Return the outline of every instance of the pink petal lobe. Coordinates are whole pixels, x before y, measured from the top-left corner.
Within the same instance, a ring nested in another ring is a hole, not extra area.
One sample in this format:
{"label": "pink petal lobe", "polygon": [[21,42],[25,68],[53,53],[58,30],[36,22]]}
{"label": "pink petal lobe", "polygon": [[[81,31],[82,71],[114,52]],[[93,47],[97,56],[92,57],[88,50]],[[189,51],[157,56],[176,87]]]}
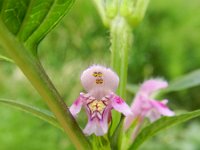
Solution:
{"label": "pink petal lobe", "polygon": [[126,116],[124,124],[125,131],[126,130],[130,127],[132,123],[137,117],[133,114],[134,115],[130,115]]}
{"label": "pink petal lobe", "polygon": [[146,115],[147,118],[149,118],[150,122],[154,122],[155,121],[161,117],[161,115],[157,110],[153,109],[151,109]]}
{"label": "pink petal lobe", "polygon": [[113,108],[119,112],[123,113],[125,116],[132,115],[132,112],[130,108],[124,101],[121,97],[118,96],[113,94],[110,98],[112,104],[111,104]]}
{"label": "pink petal lobe", "polygon": [[84,104],[84,108],[85,106],[88,117],[88,122],[84,130],[84,132],[86,135],[90,135],[94,133],[97,136],[101,136],[107,133],[108,129],[108,124],[110,120],[111,116],[111,111],[112,107],[110,101],[111,100],[106,97],[104,97],[100,99],[96,99],[95,97],[89,96],[87,100],[86,98],[86,103]]}
{"label": "pink petal lobe", "polygon": [[75,117],[80,111],[83,104],[83,97],[80,93],[80,95],[74,102],[71,106],[69,110],[70,110],[71,114]]}
{"label": "pink petal lobe", "polygon": [[145,93],[145,94],[149,95],[153,92],[167,87],[168,85],[169,84],[165,81],[160,79],[150,79],[152,80],[148,80],[146,81],[142,84],[139,92]]}
{"label": "pink petal lobe", "polygon": [[166,101],[168,100],[164,100],[160,102],[161,101],[150,100],[152,105],[158,112],[159,113],[162,115],[167,116],[173,116],[174,114],[174,112],[170,110],[166,104]]}
{"label": "pink petal lobe", "polygon": [[100,127],[101,125],[102,131],[105,133],[103,134],[107,133],[108,129],[108,124],[110,120],[111,114],[111,108],[109,108],[105,110],[103,115],[103,119],[99,121],[100,123]]}
{"label": "pink petal lobe", "polygon": [[91,134],[96,132],[96,130],[97,126],[96,128],[97,124],[95,121],[88,121],[87,125],[86,126],[83,131],[85,135],[86,133],[87,136],[91,135]]}
{"label": "pink petal lobe", "polygon": [[84,130],[83,131],[85,134],[89,136],[90,135],[94,133],[96,136],[102,136],[107,133],[108,130],[108,126],[107,119],[103,120],[105,121],[99,121],[99,120],[95,118],[96,119],[90,120],[88,120],[88,122]]}
{"label": "pink petal lobe", "polygon": [[138,94],[134,100],[131,106],[131,109],[134,114],[134,115],[139,116],[145,116],[146,112],[149,111],[150,107],[151,109],[151,105],[148,99],[142,95]]}
{"label": "pink petal lobe", "polygon": [[100,88],[104,89],[108,89],[114,92],[118,86],[119,80],[119,78],[116,73],[109,68],[105,67],[106,66],[96,65],[92,65],[82,73],[81,78],[81,82],[84,88],[87,92],[91,92],[89,91],[96,89],[94,88],[100,89]]}

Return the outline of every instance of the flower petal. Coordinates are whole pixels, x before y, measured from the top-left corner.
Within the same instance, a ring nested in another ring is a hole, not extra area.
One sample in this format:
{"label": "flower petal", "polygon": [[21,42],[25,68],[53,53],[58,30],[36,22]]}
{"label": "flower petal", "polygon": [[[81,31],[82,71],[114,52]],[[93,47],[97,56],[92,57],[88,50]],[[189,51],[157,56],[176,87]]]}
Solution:
{"label": "flower petal", "polygon": [[108,129],[108,124],[111,111],[112,108],[111,107],[107,107],[104,111],[102,117],[102,119],[96,118],[98,117],[94,118],[91,116],[90,112],[87,112],[88,116],[88,122],[84,130],[82,131],[87,135],[91,135],[93,133],[97,136],[101,136],[107,133]]}
{"label": "flower petal", "polygon": [[165,103],[166,103],[166,100],[160,102],[156,101],[153,101],[154,106],[159,112],[161,114],[165,116],[174,116],[174,112],[169,109]]}
{"label": "flower petal", "polygon": [[70,109],[71,114],[75,117],[80,111],[83,104],[83,98],[81,94],[74,102],[70,108],[69,111]]}
{"label": "flower petal", "polygon": [[150,122],[154,122],[155,121],[161,117],[161,115],[157,110],[153,109],[151,109],[146,115],[147,118],[149,118]]}
{"label": "flower petal", "polygon": [[112,107],[116,110],[124,114],[125,116],[132,115],[132,112],[130,108],[124,101],[122,98],[116,95],[112,94],[112,96],[110,98]]}
{"label": "flower petal", "polygon": [[166,104],[167,100],[164,100],[160,102],[159,101],[151,100],[150,101],[152,105],[161,115],[168,116],[173,116],[174,114],[174,112],[170,110]]}
{"label": "flower petal", "polygon": [[141,86],[139,93],[145,93],[146,95],[150,95],[151,93],[160,89],[165,88],[169,85],[168,84],[166,81],[159,79],[152,79],[145,81]]}
{"label": "flower petal", "polygon": [[132,123],[137,117],[137,116],[133,114],[134,115],[129,115],[125,118],[124,127],[126,131],[129,127],[130,127]]}
{"label": "flower petal", "polygon": [[138,94],[135,98],[131,106],[131,109],[134,115],[137,116],[143,116],[141,117],[145,116],[147,111],[149,111],[150,108],[151,110],[151,105],[148,99],[144,96],[140,94]]}
{"label": "flower petal", "polygon": [[84,130],[83,131],[85,134],[89,136],[90,135],[93,133],[97,136],[102,136],[107,133],[108,127],[108,123],[103,121],[99,121],[99,120],[95,118],[94,120],[88,120],[88,122]]}
{"label": "flower petal", "polygon": [[81,82],[84,88],[87,92],[91,92],[93,90],[97,88],[98,89],[102,88],[103,89],[108,89],[114,92],[118,86],[119,80],[119,78],[116,73],[109,68],[103,67],[105,66],[97,65],[92,65],[82,73],[81,78]]}
{"label": "flower petal", "polygon": [[96,127],[97,129],[96,124],[96,123],[93,119],[93,121],[88,121],[87,125],[86,126],[83,131],[85,134],[89,136],[90,134],[91,136],[91,134],[96,132]]}
{"label": "flower petal", "polygon": [[108,108],[104,111],[102,120],[99,121],[101,127],[103,132],[105,133],[103,134],[107,133],[108,129],[108,123],[110,122],[111,112],[111,108]]}

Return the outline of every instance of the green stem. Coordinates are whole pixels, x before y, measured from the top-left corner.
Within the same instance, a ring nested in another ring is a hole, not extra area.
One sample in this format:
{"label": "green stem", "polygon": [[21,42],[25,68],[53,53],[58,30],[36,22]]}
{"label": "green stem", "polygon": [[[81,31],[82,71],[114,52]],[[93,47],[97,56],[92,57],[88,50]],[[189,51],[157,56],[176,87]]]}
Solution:
{"label": "green stem", "polygon": [[111,64],[113,68],[117,73],[119,75],[120,79],[119,92],[118,90],[119,95],[123,98],[125,98],[126,85],[127,81],[128,62],[128,52],[131,47],[132,37],[132,33],[131,28],[123,17],[117,16],[113,21],[111,25],[111,30],[110,34],[111,38]]}
{"label": "green stem", "polygon": [[58,121],[61,125],[66,133],[74,144],[76,148],[82,150],[86,150],[90,149],[90,145],[88,141],[77,124],[75,120],[69,111],[66,105],[57,91],[51,82],[44,70],[38,59],[31,54],[15,37],[11,34],[0,19],[0,42],[8,56],[15,61],[15,62],[38,92],[43,98],[51,110],[55,115]]}
{"label": "green stem", "polygon": [[[111,30],[110,34],[111,38],[111,64],[113,68],[117,73],[119,75],[120,81],[119,87],[117,93],[124,99],[126,99],[126,86],[127,82],[128,62],[128,52],[131,46],[132,38],[132,33],[131,28],[124,18],[120,16],[117,16],[113,21],[111,25]],[[113,120],[111,130],[111,136],[113,132],[117,132],[119,133],[115,135],[119,135],[119,134],[123,128],[117,128],[118,125],[120,121],[120,114],[115,112],[113,114]],[[121,143],[119,143],[123,140],[119,139],[123,137],[119,136],[117,137],[113,137],[116,138],[118,144],[115,147],[115,149],[121,149]]]}
{"label": "green stem", "polygon": [[110,46],[111,52],[111,65],[114,70],[115,70],[118,75],[120,75],[120,59],[121,61],[120,56],[121,58],[120,54],[120,51],[118,51],[120,46],[120,43],[118,43],[120,40],[120,33],[118,32],[119,30],[119,26],[117,25],[120,25],[116,22],[118,22],[118,19],[115,19],[112,24],[111,27],[110,31],[111,43],[111,48]]}
{"label": "green stem", "polygon": [[126,87],[127,81],[128,65],[128,53],[131,48],[132,40],[132,33],[131,28],[125,21],[124,23],[121,38],[122,43],[121,50],[121,60],[120,75],[120,79],[119,94],[122,98],[126,99]]}

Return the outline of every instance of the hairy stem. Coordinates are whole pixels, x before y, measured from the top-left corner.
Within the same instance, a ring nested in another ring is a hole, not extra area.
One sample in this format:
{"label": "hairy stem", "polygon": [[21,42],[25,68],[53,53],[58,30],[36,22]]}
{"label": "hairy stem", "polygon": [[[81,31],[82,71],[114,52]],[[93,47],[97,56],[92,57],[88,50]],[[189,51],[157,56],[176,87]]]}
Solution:
{"label": "hairy stem", "polygon": [[[123,17],[118,16],[112,21],[111,26],[110,32],[111,40],[111,63],[113,68],[118,74],[120,78],[120,82],[119,87],[117,92],[124,100],[126,97],[126,85],[127,81],[128,63],[128,52],[131,46],[132,36],[131,28]],[[113,114],[113,120],[111,130],[111,135],[114,131],[119,133],[122,131],[115,131],[118,130],[122,130],[122,126],[121,128],[117,128],[118,125],[120,121],[120,114],[115,112]],[[121,144],[121,140],[120,137],[115,138],[119,141],[117,141],[118,145],[115,149],[120,149]]]}
{"label": "hairy stem", "polygon": [[131,28],[123,17],[117,16],[113,21],[111,25],[111,30],[110,34],[111,38],[111,64],[113,68],[118,74],[120,78],[120,79],[119,92],[118,90],[119,95],[123,98],[125,98],[126,84],[127,80],[128,62],[128,52],[131,47],[132,37],[132,33]]}

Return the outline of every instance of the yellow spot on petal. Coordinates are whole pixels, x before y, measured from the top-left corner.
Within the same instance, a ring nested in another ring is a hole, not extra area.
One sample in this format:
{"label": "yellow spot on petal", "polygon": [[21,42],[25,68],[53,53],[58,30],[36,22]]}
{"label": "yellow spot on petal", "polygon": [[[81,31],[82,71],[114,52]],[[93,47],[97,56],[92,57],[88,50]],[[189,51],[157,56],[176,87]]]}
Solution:
{"label": "yellow spot on petal", "polygon": [[98,77],[102,77],[103,73],[102,75],[102,72],[98,72]]}
{"label": "yellow spot on petal", "polygon": [[92,113],[94,113],[96,111],[100,112],[100,114],[102,114],[106,106],[101,100],[95,100],[91,102],[91,104],[90,102],[88,106]]}
{"label": "yellow spot on petal", "polygon": [[99,76],[98,75],[98,73],[97,72],[93,72],[92,76],[93,75],[95,77]]}

